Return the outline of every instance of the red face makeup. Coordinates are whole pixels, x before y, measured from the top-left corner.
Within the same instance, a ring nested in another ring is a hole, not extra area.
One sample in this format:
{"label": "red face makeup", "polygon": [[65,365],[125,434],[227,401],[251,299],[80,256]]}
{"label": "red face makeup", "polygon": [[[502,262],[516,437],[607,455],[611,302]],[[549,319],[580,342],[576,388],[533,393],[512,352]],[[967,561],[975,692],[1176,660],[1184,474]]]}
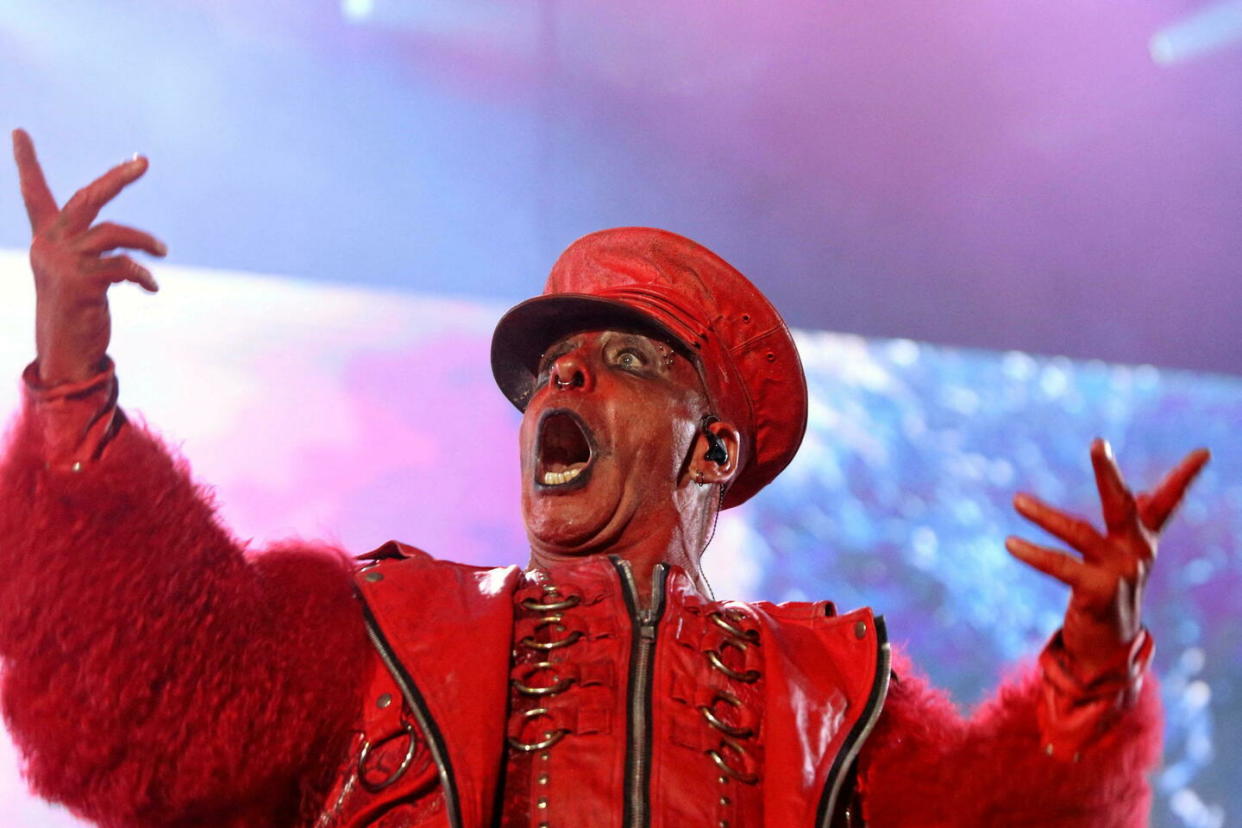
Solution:
{"label": "red face makeup", "polygon": [[520,433],[522,468],[522,509],[532,548],[557,554],[588,554],[606,545],[618,552],[677,523],[677,489],[685,483],[687,460],[700,418],[709,408],[695,367],[664,341],[638,333],[605,330],[576,333],[557,341],[544,352],[534,392],[525,412]]}

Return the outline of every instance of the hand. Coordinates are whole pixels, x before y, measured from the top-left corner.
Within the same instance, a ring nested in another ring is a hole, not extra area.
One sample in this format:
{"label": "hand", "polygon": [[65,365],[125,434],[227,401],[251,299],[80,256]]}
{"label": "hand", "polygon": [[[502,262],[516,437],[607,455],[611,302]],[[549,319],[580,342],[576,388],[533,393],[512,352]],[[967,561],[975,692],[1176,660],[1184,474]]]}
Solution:
{"label": "hand", "polygon": [[12,133],[14,155],[19,173],[21,189],[33,234],[30,257],[36,288],[36,335],[40,381],[47,385],[85,380],[98,371],[108,348],[111,328],[106,291],[113,282],[133,281],[152,293],[159,289],[150,271],[125,254],[103,255],[118,249],[138,249],[159,257],[166,254],[165,244],[143,231],[107,222],[92,225],[101,209],[129,184],[145,174],[147,159],[138,157],[115,167],[76,194],[59,209],[40,168],[30,137],[19,128]]}
{"label": "hand", "polygon": [[1118,654],[1140,633],[1142,593],[1156,556],[1158,536],[1182,499],[1188,487],[1211,456],[1205,448],[1191,452],[1151,492],[1133,495],[1125,484],[1107,442],[1098,438],[1091,446],[1091,458],[1101,502],[1106,533],[1102,534],[1089,522],[1056,509],[1026,493],[1015,495],[1014,506],[1020,515],[1076,549],[1081,558],[1015,537],[1006,539],[1006,549],[1018,559],[1070,586],[1072,593],[1061,633],[1066,650],[1084,675],[1095,675],[1117,661]]}

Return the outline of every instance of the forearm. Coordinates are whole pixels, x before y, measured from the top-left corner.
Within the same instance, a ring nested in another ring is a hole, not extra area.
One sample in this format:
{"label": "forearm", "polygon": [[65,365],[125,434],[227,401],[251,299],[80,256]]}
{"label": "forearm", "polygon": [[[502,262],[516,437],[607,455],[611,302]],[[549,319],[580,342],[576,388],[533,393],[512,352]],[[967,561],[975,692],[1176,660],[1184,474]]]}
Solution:
{"label": "forearm", "polygon": [[29,778],[38,792],[104,823],[162,825],[194,822],[225,824],[242,811],[291,813],[291,799],[353,715],[366,647],[344,560],[331,550],[290,545],[249,560],[218,523],[208,498],[152,436],[125,420],[115,405],[114,386],[105,383],[76,399],[51,400],[33,390],[11,436],[0,474],[0,652],[5,660],[4,711],[15,740],[26,755]]}

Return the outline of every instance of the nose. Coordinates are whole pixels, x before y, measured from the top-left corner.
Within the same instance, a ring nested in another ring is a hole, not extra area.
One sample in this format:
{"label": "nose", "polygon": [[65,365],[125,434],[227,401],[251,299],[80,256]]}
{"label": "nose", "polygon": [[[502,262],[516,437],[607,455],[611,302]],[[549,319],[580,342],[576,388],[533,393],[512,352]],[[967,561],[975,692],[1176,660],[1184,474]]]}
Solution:
{"label": "nose", "polygon": [[592,376],[580,351],[576,350],[562,355],[555,360],[550,371],[549,386],[552,390],[568,391],[573,389],[588,390],[592,387]]}

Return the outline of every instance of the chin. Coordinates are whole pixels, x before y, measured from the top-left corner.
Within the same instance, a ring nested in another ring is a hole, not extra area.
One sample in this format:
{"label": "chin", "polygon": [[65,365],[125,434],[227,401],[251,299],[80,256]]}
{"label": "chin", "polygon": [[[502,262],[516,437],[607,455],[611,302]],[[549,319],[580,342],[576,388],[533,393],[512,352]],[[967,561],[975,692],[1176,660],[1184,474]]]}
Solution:
{"label": "chin", "polygon": [[586,498],[533,492],[524,496],[523,511],[527,534],[533,548],[564,555],[587,555],[600,550],[610,542],[616,510],[608,509],[604,514]]}

